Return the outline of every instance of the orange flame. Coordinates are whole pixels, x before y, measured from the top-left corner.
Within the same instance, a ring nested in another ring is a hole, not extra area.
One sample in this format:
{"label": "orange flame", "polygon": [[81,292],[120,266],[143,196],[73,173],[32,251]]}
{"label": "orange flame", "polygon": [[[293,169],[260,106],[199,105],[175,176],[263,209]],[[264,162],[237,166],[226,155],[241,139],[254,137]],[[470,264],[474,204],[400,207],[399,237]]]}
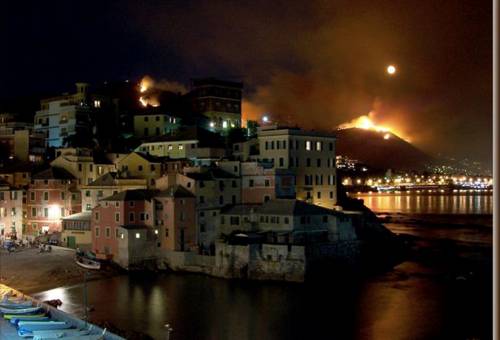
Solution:
{"label": "orange flame", "polygon": [[374,114],[372,110],[368,115],[363,115],[350,121],[351,122],[344,123],[338,126],[338,130],[339,129],[358,128],[380,132],[393,132],[392,129],[386,126],[378,125],[373,122],[372,118]]}

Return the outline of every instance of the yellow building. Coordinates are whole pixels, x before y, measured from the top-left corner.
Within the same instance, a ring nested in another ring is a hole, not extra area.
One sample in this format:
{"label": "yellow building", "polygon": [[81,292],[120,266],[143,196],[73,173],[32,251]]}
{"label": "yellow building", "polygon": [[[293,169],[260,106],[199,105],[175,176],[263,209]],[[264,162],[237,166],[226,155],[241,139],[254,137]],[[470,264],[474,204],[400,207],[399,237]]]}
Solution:
{"label": "yellow building", "polygon": [[180,118],[170,115],[164,113],[154,112],[146,112],[134,116],[134,135],[139,138],[145,138],[155,136],[167,135],[170,134],[178,128],[180,124]]}
{"label": "yellow building", "polygon": [[162,158],[139,152],[133,152],[124,157],[117,162],[117,167],[122,176],[139,179],[146,179],[148,188],[154,188],[156,179],[162,176],[163,170]]}
{"label": "yellow building", "polygon": [[83,148],[65,148],[57,150],[57,158],[51,162],[51,166],[62,168],[72,174],[78,181],[78,186],[89,184],[108,172],[115,171],[115,164],[110,160],[104,157],[97,157],[92,150]]}
{"label": "yellow building", "polygon": [[91,223],[91,211],[86,211],[79,213],[75,214],[62,218],[62,232],[61,237],[62,245],[72,249],[78,248],[88,250],[90,250],[92,241],[91,228],[90,221]]}
{"label": "yellow building", "polygon": [[291,169],[296,175],[296,194],[298,199],[328,208],[334,208],[337,200],[335,140],[335,135],[313,131],[307,131],[296,128],[281,128],[274,126],[262,128],[258,131],[259,152],[259,160],[266,162],[272,162],[277,169]]}

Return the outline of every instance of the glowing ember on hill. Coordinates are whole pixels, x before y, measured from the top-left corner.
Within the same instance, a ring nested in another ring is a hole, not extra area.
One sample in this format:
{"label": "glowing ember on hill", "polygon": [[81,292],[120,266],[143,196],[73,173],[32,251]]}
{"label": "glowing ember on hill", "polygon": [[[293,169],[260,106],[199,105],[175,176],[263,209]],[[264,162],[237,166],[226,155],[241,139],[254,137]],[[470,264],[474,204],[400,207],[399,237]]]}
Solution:
{"label": "glowing ember on hill", "polygon": [[344,123],[338,126],[338,130],[339,129],[358,128],[380,132],[392,132],[390,128],[385,126],[375,124],[372,119],[371,116],[373,116],[373,112],[371,112],[367,115],[363,115],[359,117],[354,119],[348,123]]}
{"label": "glowing ember on hill", "polygon": [[381,133],[381,137],[386,140],[390,139],[393,134],[409,142],[411,141],[395,129],[387,126],[388,125],[379,125],[374,122],[374,118],[375,112],[371,111],[368,115],[363,115],[359,117],[354,119],[349,122],[341,124],[336,128],[340,130],[352,128],[357,128],[367,130],[375,131]]}

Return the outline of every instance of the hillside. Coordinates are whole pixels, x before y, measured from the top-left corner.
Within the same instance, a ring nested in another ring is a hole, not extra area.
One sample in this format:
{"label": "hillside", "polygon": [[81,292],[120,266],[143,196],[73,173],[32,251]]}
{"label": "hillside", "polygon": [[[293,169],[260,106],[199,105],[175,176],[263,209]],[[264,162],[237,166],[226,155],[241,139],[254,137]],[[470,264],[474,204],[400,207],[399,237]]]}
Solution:
{"label": "hillside", "polygon": [[337,154],[346,156],[352,159],[355,159],[374,168],[383,169],[390,168],[404,170],[424,170],[427,164],[433,163],[434,159],[411,144],[400,138],[396,134],[389,133],[389,138],[384,138],[385,133],[356,128],[351,128],[336,131],[337,139]]}

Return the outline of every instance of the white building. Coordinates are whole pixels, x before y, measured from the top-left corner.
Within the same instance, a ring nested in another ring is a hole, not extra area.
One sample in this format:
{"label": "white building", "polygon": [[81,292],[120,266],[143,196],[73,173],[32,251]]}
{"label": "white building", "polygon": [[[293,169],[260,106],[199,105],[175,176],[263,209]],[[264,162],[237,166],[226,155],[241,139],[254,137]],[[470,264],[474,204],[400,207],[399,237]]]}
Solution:
{"label": "white building", "polygon": [[84,83],[76,83],[77,91],[75,94],[68,94],[41,100],[41,110],[36,112],[34,120],[34,130],[45,135],[47,147],[61,147],[64,143],[64,138],[75,134],[78,130],[90,132],[90,114],[92,110],[101,106],[100,100],[94,100],[91,104],[88,99],[88,84]]}
{"label": "white building", "polygon": [[296,194],[298,199],[328,208],[332,208],[336,205],[337,197],[335,153],[335,135],[313,131],[307,131],[296,128],[279,128],[275,126],[260,129],[258,133],[259,151],[259,160],[273,162],[276,169],[291,169],[296,175]]}

